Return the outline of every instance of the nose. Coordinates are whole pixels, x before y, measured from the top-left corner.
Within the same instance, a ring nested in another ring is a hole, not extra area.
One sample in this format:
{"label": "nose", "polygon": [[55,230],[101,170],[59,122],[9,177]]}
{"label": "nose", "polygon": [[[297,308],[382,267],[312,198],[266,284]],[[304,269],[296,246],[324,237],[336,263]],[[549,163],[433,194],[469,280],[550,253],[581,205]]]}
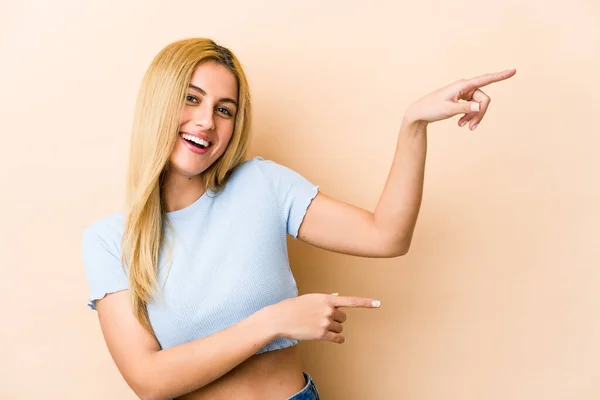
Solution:
{"label": "nose", "polygon": [[[212,109],[206,110],[199,109],[195,114],[193,122],[195,125],[203,130],[212,130],[215,128],[213,114]],[[205,106],[201,108],[206,108]]]}

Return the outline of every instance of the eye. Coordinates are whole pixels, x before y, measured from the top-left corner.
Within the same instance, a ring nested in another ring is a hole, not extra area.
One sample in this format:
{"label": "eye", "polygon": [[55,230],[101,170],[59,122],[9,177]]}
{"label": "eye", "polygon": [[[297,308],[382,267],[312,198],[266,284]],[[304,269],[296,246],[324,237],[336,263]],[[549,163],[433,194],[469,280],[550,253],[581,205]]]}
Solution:
{"label": "eye", "polygon": [[200,102],[199,101],[197,97],[191,95],[187,95],[186,97],[186,101],[196,104]]}
{"label": "eye", "polygon": [[217,111],[228,116],[232,116],[232,113],[226,108],[220,107],[216,109],[218,110]]}

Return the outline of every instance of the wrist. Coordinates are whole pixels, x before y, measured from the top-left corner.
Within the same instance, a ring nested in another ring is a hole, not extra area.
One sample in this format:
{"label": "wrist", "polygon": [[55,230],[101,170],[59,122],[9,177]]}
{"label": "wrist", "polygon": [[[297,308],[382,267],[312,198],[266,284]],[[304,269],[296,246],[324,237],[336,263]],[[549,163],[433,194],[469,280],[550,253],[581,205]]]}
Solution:
{"label": "wrist", "polygon": [[408,128],[427,128],[428,122],[424,120],[420,117],[418,115],[415,111],[415,105],[411,105],[405,112],[402,121],[402,126]]}
{"label": "wrist", "polygon": [[254,314],[257,324],[260,328],[263,333],[270,341],[275,340],[284,336],[279,326],[278,322],[273,305],[262,308]]}
{"label": "wrist", "polygon": [[405,115],[401,123],[400,133],[415,136],[427,133],[428,122],[410,117]]}

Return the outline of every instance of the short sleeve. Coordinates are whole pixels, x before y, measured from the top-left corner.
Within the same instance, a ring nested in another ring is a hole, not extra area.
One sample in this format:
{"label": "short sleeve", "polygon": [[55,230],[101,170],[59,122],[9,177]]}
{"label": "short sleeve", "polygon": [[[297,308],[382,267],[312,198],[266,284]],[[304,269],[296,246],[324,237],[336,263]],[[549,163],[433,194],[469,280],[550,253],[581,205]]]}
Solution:
{"label": "short sleeve", "polygon": [[295,171],[289,168],[270,160],[266,160],[261,157],[254,157],[254,161],[261,173],[268,182],[273,192],[281,214],[281,217],[286,226],[287,233],[296,238],[298,237],[298,232],[307,210],[310,204],[318,193],[319,186],[313,183]]}
{"label": "short sleeve", "polygon": [[85,228],[82,238],[82,257],[86,276],[90,292],[88,302],[88,307],[95,310],[95,301],[102,298],[107,294],[117,292],[123,290],[128,289],[128,279],[120,260],[120,251],[116,244],[101,235],[93,226]]}

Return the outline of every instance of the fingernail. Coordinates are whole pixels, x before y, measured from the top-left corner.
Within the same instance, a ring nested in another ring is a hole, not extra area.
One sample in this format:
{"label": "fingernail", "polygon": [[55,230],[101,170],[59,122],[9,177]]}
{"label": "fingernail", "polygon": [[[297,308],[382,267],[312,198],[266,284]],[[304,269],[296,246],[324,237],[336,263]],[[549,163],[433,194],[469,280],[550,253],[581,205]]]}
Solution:
{"label": "fingernail", "polygon": [[340,294],[336,292],[337,293],[332,293],[333,296],[337,296]]}
{"label": "fingernail", "polygon": [[462,121],[464,122],[460,123],[460,127],[464,127],[468,122],[469,121]]}
{"label": "fingernail", "polygon": [[381,303],[379,303],[381,302],[376,300],[372,302],[372,306],[375,307],[379,307]]}
{"label": "fingernail", "polygon": [[470,129],[475,130],[477,128],[478,124],[477,124],[473,125],[474,126]]}
{"label": "fingernail", "polygon": [[471,103],[470,107],[471,111],[476,112],[480,110],[480,106],[479,103],[475,102],[473,103]]}

